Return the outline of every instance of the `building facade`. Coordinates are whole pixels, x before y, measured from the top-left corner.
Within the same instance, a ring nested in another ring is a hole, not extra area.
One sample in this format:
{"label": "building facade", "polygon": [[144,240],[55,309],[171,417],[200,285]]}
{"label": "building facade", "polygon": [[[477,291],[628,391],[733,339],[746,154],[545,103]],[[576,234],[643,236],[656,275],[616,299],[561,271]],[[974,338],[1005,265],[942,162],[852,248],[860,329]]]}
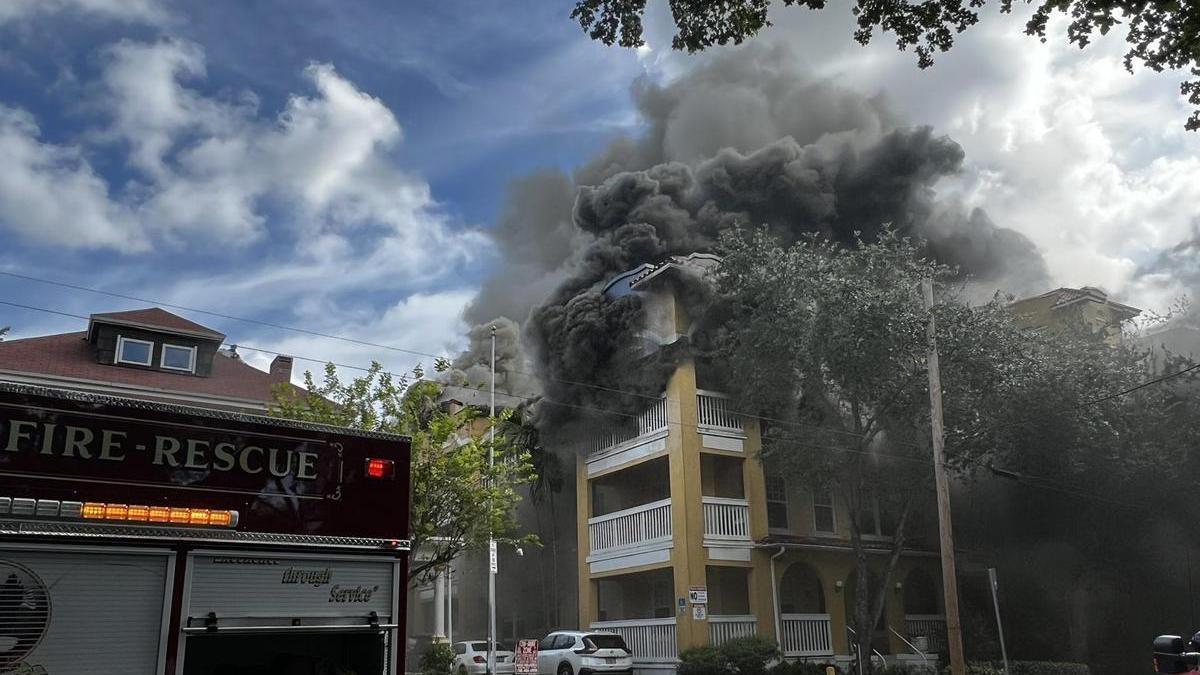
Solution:
{"label": "building facade", "polygon": [[[706,373],[694,358],[681,357],[660,399],[649,401],[633,425],[608,430],[578,454],[576,478],[580,626],[615,631],[625,636],[640,670],[673,669],[683,649],[756,634],[776,640],[788,658],[850,662],[854,562],[849,539],[849,517],[828,492],[814,491],[765,472],[759,457],[761,442],[758,420],[737,414],[726,394],[706,388]],[[932,663],[944,634],[939,561],[934,551],[905,550],[893,575],[884,616],[873,641],[878,661]],[[694,255],[655,266],[647,265],[616,278],[605,291],[610,294],[639,293],[648,317],[646,340],[652,349],[676,343],[689,334],[689,320],[680,298],[685,275],[700,274],[718,262],[712,256]],[[881,569],[892,546],[885,518],[877,512],[863,519],[873,564]]]}

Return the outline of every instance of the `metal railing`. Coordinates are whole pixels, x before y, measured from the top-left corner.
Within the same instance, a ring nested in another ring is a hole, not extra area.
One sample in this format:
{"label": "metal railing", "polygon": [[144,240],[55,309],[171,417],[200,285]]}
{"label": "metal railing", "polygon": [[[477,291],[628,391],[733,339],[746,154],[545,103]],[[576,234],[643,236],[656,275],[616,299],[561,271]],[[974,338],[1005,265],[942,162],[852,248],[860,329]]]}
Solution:
{"label": "metal railing", "polygon": [[642,619],[611,621],[601,621],[592,623],[590,629],[617,633],[623,637],[632,654],[635,663],[658,662],[674,662],[678,656],[676,632],[676,618]]}
{"label": "metal railing", "polygon": [[599,453],[622,444],[668,427],[666,399],[661,398],[647,408],[633,420],[628,423],[613,427],[603,433],[590,437],[585,441],[584,450],[589,454]]}
{"label": "metal railing", "polygon": [[920,649],[905,637],[889,626],[889,631],[911,649],[913,652],[921,657],[923,661],[923,667],[928,670],[930,666],[928,657],[925,652]]}
{"label": "metal railing", "polygon": [[[855,630],[850,626],[846,626],[846,630],[848,633],[850,649],[851,655],[857,658],[857,653],[858,647],[856,638],[857,634]],[[887,661],[883,654],[872,647],[871,651],[874,656],[878,658],[882,666],[885,668],[887,667]]]}
{"label": "metal railing", "polygon": [[698,426],[740,432],[744,431],[743,422],[741,416],[730,409],[730,401],[727,395],[711,391],[697,390]]}
{"label": "metal railing", "polygon": [[752,615],[712,615],[708,616],[710,640],[712,646],[718,646],[731,639],[754,636],[757,631],[757,618]]}
{"label": "metal railing", "polygon": [[743,499],[735,499],[706,496],[702,498],[705,528],[705,539],[749,540],[750,536],[748,502]]}
{"label": "metal railing", "polygon": [[930,651],[934,653],[945,652],[947,648],[945,619],[944,615],[914,615],[905,615],[905,634],[911,639],[923,637],[927,639]]}
{"label": "metal railing", "polygon": [[830,614],[781,614],[782,627],[781,646],[785,656],[826,656],[834,654]]}
{"label": "metal railing", "polygon": [[671,540],[672,534],[671,501],[669,498],[593,518],[588,520],[589,540],[592,554],[616,549],[630,547]]}

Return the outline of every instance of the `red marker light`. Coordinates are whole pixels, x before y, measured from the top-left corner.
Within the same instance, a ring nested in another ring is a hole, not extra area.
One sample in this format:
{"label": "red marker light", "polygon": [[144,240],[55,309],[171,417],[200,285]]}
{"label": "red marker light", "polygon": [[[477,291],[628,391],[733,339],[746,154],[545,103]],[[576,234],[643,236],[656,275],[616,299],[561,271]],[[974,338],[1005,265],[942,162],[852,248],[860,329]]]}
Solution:
{"label": "red marker light", "polygon": [[366,463],[366,476],[372,479],[380,479],[391,478],[394,474],[394,461],[386,459],[367,458]]}

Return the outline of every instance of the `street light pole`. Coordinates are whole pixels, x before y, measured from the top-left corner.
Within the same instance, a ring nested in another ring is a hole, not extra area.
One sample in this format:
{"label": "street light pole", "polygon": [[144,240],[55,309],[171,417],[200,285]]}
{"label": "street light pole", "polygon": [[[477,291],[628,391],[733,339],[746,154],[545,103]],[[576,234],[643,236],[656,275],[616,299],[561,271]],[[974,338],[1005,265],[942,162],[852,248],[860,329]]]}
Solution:
{"label": "street light pole", "polygon": [[[488,635],[487,670],[488,675],[494,675],[496,671],[496,593],[497,547],[494,534],[490,529],[492,506],[489,501],[489,567],[488,600],[489,612]],[[495,398],[496,362],[496,328],[494,324],[490,329],[491,341],[491,373],[490,396],[490,422],[488,452],[489,474],[494,473]]]}

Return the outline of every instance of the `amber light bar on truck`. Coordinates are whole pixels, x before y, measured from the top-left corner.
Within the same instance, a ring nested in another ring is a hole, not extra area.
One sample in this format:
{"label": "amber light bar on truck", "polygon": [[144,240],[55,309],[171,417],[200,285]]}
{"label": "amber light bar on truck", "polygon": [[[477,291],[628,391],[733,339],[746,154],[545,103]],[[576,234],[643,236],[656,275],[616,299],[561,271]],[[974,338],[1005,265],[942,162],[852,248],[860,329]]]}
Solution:
{"label": "amber light bar on truck", "polygon": [[231,510],[217,510],[187,507],[132,505],[113,503],[66,501],[25,498],[0,497],[0,516],[27,516],[37,518],[100,521],[119,523],[145,523],[175,526],[236,527],[238,520],[238,512]]}

